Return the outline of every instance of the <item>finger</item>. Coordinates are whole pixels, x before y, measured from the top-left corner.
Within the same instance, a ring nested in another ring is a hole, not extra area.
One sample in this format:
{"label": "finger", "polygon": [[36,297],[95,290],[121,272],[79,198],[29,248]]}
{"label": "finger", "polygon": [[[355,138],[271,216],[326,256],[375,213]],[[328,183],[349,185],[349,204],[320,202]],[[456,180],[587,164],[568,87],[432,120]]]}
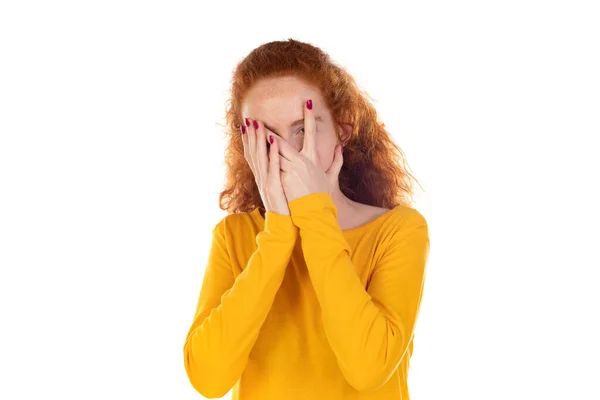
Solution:
{"label": "finger", "polygon": [[243,125],[240,125],[240,133],[241,131],[240,138],[242,142],[244,155],[246,158],[247,152],[247,143],[246,128],[245,124],[241,124]]}
{"label": "finger", "polygon": [[249,148],[248,141],[247,128],[245,124],[243,124],[240,126],[242,145],[243,143],[243,151],[244,157],[248,163],[253,173],[254,173],[252,162],[252,160],[249,153]]}
{"label": "finger", "polygon": [[259,177],[257,167],[256,140],[256,133],[251,119],[246,118],[247,132],[246,134],[248,143],[248,154],[251,161],[257,182]]}
{"label": "finger", "polygon": [[318,160],[316,149],[316,123],[314,117],[313,109],[313,104],[312,100],[307,100],[304,105],[304,131],[305,129],[303,147],[301,153],[308,157],[312,162],[316,164]]}
{"label": "finger", "polygon": [[264,127],[259,121],[253,119],[252,124],[255,129],[256,151],[256,165],[258,169],[259,175],[266,178],[268,170],[267,171],[268,162],[266,150],[266,141]]}
{"label": "finger", "polygon": [[341,169],[343,165],[343,146],[339,143],[334,150],[334,156],[332,162],[330,166],[326,172],[326,175],[332,183],[338,180]]}
{"label": "finger", "polygon": [[268,173],[269,177],[269,182],[275,182],[280,181],[280,157],[278,153],[278,149],[279,147],[275,139],[271,145],[270,143],[269,158],[269,169]]}
{"label": "finger", "polygon": [[297,159],[299,155],[299,153],[292,145],[282,138],[276,134],[272,133],[273,137],[278,143],[279,154],[284,158],[290,161],[293,161]]}
{"label": "finger", "polygon": [[280,167],[281,171],[286,172],[290,172],[292,169],[292,162],[282,157],[278,157],[280,158],[279,164],[280,162]]}

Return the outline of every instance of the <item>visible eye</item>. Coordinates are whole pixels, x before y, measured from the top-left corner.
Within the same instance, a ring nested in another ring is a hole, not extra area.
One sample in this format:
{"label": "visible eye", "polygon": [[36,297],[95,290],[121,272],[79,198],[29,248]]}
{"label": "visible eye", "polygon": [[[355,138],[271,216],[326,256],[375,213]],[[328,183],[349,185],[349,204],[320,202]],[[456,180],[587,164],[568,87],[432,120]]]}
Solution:
{"label": "visible eye", "polygon": [[302,133],[304,133],[304,128],[305,127],[301,128],[298,132],[303,131]]}

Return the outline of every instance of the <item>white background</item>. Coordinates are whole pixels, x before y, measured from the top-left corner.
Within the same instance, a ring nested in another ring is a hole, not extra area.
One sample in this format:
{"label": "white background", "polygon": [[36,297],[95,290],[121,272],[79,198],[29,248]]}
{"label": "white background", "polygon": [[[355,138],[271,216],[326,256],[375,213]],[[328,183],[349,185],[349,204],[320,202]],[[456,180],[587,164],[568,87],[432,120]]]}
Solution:
{"label": "white background", "polygon": [[223,115],[232,69],[248,52],[264,42],[293,38],[318,45],[349,71],[372,97],[383,121],[406,154],[412,170],[424,188],[415,205],[429,221],[431,241],[426,287],[417,329],[409,383],[412,399],[599,399],[599,255],[598,141],[600,134],[600,15],[589,1],[517,1],[393,2],[159,1],[48,2],[4,1],[0,6],[0,399],[199,399],[183,368],[183,344],[193,316],[207,257],[211,228],[225,215],[216,202],[223,180]]}

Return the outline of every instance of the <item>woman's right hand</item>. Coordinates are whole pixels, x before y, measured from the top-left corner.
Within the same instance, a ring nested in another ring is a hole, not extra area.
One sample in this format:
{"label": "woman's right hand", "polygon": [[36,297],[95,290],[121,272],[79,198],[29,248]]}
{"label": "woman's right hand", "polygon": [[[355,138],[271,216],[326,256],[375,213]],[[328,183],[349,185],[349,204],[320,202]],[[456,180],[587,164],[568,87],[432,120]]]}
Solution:
{"label": "woman's right hand", "polygon": [[244,156],[248,163],[254,175],[257,186],[265,208],[266,212],[271,212],[282,215],[289,216],[290,212],[281,181],[279,157],[277,140],[273,140],[270,146],[269,157],[267,157],[267,140],[264,125],[255,120],[245,119],[246,125],[242,127],[242,139],[244,151]]}

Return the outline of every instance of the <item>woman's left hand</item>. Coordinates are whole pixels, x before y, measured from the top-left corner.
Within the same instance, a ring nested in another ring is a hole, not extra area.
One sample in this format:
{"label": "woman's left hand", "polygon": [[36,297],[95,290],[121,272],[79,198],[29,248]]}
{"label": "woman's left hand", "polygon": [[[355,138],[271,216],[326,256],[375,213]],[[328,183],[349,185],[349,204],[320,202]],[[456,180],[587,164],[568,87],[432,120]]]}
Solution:
{"label": "woman's left hand", "polygon": [[325,173],[320,167],[316,147],[316,123],[314,117],[313,110],[309,110],[305,103],[304,110],[304,137],[303,146],[300,152],[280,137],[272,133],[273,139],[278,141],[282,184],[288,203],[296,199],[313,193],[324,192],[331,194],[338,183],[339,173],[343,164],[342,146],[338,144],[334,150],[334,157],[331,165]]}

